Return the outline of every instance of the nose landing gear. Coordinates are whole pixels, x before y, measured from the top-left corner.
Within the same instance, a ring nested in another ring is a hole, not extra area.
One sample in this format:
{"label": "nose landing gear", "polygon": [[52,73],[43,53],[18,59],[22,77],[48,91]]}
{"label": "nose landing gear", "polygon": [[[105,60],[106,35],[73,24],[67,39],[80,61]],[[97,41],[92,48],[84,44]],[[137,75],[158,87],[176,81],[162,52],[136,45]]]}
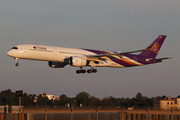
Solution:
{"label": "nose landing gear", "polygon": [[19,58],[14,58],[16,62],[16,64],[14,65],[19,66],[19,63],[18,62]]}

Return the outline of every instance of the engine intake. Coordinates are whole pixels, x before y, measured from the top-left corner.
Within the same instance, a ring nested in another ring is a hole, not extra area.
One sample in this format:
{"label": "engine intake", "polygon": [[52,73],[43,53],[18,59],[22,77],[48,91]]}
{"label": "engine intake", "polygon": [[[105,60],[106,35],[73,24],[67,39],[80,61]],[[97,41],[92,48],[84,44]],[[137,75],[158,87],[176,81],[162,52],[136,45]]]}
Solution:
{"label": "engine intake", "polygon": [[87,60],[83,58],[79,57],[70,57],[70,65],[72,66],[79,67],[83,67],[87,65]]}

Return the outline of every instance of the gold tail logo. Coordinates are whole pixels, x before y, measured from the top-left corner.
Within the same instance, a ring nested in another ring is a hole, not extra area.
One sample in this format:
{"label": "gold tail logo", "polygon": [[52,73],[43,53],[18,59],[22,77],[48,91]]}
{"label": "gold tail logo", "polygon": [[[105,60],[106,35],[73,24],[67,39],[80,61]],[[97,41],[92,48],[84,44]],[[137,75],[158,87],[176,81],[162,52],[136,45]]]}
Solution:
{"label": "gold tail logo", "polygon": [[158,53],[159,49],[159,45],[160,44],[156,43],[149,49],[152,51],[154,51],[154,53]]}

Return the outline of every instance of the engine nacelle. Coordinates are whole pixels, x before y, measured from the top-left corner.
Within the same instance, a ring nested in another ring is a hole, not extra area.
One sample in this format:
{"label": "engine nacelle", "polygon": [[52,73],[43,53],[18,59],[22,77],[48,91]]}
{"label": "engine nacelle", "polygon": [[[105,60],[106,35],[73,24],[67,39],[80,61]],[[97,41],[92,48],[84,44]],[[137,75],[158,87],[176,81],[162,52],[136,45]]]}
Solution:
{"label": "engine nacelle", "polygon": [[49,61],[48,63],[49,67],[56,68],[62,68],[67,65],[67,63],[55,62]]}
{"label": "engine nacelle", "polygon": [[78,67],[82,67],[86,66],[87,62],[87,60],[83,58],[79,57],[70,57],[70,65],[73,66]]}

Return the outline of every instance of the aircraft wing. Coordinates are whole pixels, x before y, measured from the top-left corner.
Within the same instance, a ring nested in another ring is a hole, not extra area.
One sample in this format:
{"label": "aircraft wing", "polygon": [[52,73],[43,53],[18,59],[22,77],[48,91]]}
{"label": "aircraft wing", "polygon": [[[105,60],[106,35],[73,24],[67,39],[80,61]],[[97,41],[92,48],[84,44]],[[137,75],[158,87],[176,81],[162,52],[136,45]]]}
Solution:
{"label": "aircraft wing", "polygon": [[86,57],[90,58],[101,57],[111,57],[115,55],[118,56],[122,56],[126,54],[138,52],[144,51],[149,49],[149,46],[148,48],[140,50],[133,51],[127,52],[121,52],[123,53],[116,52],[108,54],[103,54],[93,55],[89,55]]}

